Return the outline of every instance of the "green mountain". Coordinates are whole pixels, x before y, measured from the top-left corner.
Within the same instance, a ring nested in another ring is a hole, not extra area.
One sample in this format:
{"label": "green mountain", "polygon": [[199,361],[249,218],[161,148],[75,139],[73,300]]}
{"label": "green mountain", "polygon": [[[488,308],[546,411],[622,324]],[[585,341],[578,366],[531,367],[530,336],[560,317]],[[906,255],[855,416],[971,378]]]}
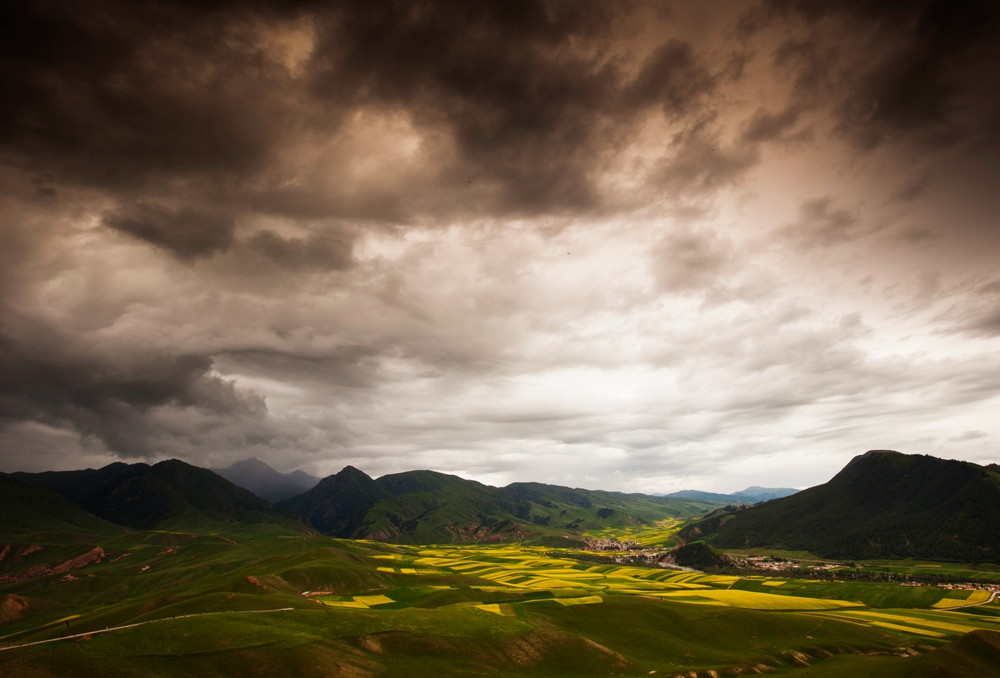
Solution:
{"label": "green mountain", "polygon": [[351,466],[347,466],[338,473],[323,479],[313,488],[300,495],[279,503],[279,506],[311,525],[324,534],[342,536],[353,534],[359,529],[366,511],[377,502],[389,496],[374,480],[359,470]]}
{"label": "green mountain", "polygon": [[97,516],[113,523],[139,529],[184,529],[207,522],[240,523],[292,523],[288,519],[276,513],[273,507],[247,490],[240,488],[210,471],[174,459],[152,465],[115,463],[99,469],[11,474],[17,479],[55,492]]}
{"label": "green mountain", "polygon": [[761,547],[808,551],[831,558],[868,558],[913,557],[944,560],[1000,562],[1000,474],[994,466],[984,467],[969,462],[945,460],[923,455],[907,455],[892,451],[876,450],[854,458],[842,471],[825,484],[743,510],[721,510],[682,530],[678,537],[689,541],[703,538],[714,546],[726,548]]}
{"label": "green mountain", "polygon": [[424,470],[394,474],[375,479],[352,467],[347,467],[340,472],[323,480],[315,488],[278,505],[324,533],[337,537],[370,539],[402,543],[462,543],[466,542],[528,540],[566,544],[568,540],[578,542],[584,531],[649,524],[669,518],[686,519],[700,514],[718,505],[700,501],[632,494],[574,489],[537,483],[515,483],[501,489],[453,476]]}

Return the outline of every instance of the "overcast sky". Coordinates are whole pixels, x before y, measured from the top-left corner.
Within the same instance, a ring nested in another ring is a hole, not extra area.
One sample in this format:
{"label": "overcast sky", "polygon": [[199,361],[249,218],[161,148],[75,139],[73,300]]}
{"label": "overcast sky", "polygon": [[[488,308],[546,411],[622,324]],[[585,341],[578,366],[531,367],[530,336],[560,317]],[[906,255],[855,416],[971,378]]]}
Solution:
{"label": "overcast sky", "polygon": [[4,2],[0,28],[0,471],[36,471],[172,458],[217,468],[254,455],[280,470],[328,475],[351,463],[372,476],[425,467],[497,485],[519,480],[628,491],[737,490],[749,485],[805,487],[827,481],[854,455],[876,447],[987,463],[998,461],[1000,399],[1000,3],[984,1],[553,2],[67,2]]}

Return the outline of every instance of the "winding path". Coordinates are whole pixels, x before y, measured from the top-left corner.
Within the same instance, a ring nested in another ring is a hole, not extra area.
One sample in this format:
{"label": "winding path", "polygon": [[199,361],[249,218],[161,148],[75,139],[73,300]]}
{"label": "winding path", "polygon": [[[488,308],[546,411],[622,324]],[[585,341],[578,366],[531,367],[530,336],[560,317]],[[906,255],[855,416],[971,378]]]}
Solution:
{"label": "winding path", "polygon": [[157,619],[101,629],[73,634],[44,640],[34,641],[13,645],[0,646],[0,651],[8,650],[54,642],[97,635],[171,620],[212,615],[247,614],[293,611],[298,608],[292,607],[258,610],[226,611],[195,613]]}
{"label": "winding path", "polygon": [[976,606],[985,605],[993,602],[997,598],[998,592],[996,591],[992,591],[990,597],[985,601],[952,607],[945,608],[943,609],[952,610],[963,609]]}

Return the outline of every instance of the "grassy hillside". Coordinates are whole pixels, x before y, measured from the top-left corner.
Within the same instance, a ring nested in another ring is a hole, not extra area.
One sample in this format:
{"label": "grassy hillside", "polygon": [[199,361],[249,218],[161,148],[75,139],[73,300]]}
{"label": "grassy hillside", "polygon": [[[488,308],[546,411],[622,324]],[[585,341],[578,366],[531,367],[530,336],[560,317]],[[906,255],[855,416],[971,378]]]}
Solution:
{"label": "grassy hillside", "polygon": [[[810,583],[752,578],[760,590],[750,590],[740,578],[576,560],[574,551],[520,545],[414,546],[343,540],[292,533],[279,526],[217,524],[226,534],[124,531],[98,539],[106,557],[71,570],[0,583],[0,609],[21,611],[0,620],[0,671],[3,675],[88,676],[96,669],[108,676],[271,675],[332,676],[459,675],[534,676],[647,675],[732,675],[762,672],[777,675],[963,675],[933,672],[936,667],[976,670],[965,675],[995,675],[1000,666],[995,629],[1000,617],[996,604],[951,611],[931,608],[947,591],[899,587],[886,607],[869,607],[855,600],[866,584],[839,589],[830,581],[810,595]],[[62,546],[83,550],[93,542],[67,540]]]}
{"label": "grassy hillside", "polygon": [[853,558],[916,557],[943,560],[1000,562],[1000,473],[968,462],[944,460],[922,455],[907,455],[889,451],[871,451],[854,459],[828,483],[738,512],[719,512],[679,533],[686,540],[705,539],[715,546],[727,548],[761,547],[808,551],[828,557]]}
{"label": "grassy hillside", "polygon": [[43,488],[28,484],[8,475],[0,474],[0,515],[2,519],[2,533],[9,536],[18,535],[27,537],[58,534],[87,536],[121,532],[121,528],[98,518],[60,495]]}
{"label": "grassy hillside", "polygon": [[300,517],[325,534],[346,538],[360,538],[399,543],[460,543],[482,541],[532,541],[557,545],[581,544],[584,532],[613,528],[644,526],[668,519],[684,519],[701,514],[716,505],[708,502],[633,494],[585,490],[535,483],[516,483],[503,488],[496,488],[454,476],[428,471],[411,471],[373,479],[352,466],[325,479],[308,492],[282,503],[281,507]]}

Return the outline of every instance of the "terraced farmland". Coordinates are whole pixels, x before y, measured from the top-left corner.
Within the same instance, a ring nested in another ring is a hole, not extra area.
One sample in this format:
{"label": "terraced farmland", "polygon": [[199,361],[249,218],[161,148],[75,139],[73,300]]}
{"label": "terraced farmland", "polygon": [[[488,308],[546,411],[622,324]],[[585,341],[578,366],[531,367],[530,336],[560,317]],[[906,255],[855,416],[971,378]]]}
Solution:
{"label": "terraced farmland", "polygon": [[114,534],[103,545],[109,557],[78,570],[70,581],[58,574],[2,585],[4,601],[24,601],[29,613],[0,627],[0,669],[5,675],[82,676],[99,663],[104,675],[266,675],[276,672],[326,676],[439,675],[567,676],[618,675],[722,676],[764,671],[784,675],[822,675],[834,669],[859,675],[919,675],[949,661],[994,662],[991,641],[1000,638],[1000,606],[968,591],[866,583],[727,576],[618,564],[611,557],[526,545],[401,546],[278,533],[274,527],[258,527],[226,538],[162,533]]}

